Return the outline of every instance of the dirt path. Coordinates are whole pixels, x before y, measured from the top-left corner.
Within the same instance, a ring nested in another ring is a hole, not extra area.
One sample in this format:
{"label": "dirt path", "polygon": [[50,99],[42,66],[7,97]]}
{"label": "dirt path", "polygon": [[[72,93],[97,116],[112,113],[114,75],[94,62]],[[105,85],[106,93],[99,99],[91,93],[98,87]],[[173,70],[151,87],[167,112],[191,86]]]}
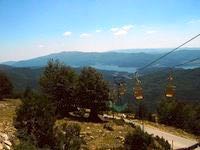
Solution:
{"label": "dirt path", "polygon": [[[185,148],[193,145],[197,143],[198,142],[194,139],[185,138],[177,135],[175,135],[166,131],[160,130],[160,129],[150,125],[144,125],[144,131],[145,131],[150,134],[154,134],[152,135],[162,137],[167,140],[168,140],[168,141],[173,147],[173,149]],[[132,123],[136,125],[141,127],[142,129],[142,124],[133,120],[127,119],[123,119],[128,123]],[[106,117],[111,118],[112,118],[112,116],[106,115]],[[120,119],[120,117],[116,117],[115,115],[115,119]],[[195,149],[198,150],[200,150],[200,148]]]}

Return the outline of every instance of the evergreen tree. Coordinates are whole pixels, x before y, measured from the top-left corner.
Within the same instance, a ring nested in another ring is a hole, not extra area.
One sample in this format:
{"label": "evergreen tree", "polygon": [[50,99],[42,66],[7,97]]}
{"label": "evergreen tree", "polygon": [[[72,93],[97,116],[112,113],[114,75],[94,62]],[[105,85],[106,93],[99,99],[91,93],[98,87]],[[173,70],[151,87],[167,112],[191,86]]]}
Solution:
{"label": "evergreen tree", "polygon": [[66,116],[67,112],[71,111],[75,109],[75,100],[76,100],[75,96],[75,92],[77,80],[77,77],[75,73],[70,67],[66,67],[65,65],[61,63],[57,60],[56,61],[52,60],[50,60],[47,65],[41,78],[40,79],[40,84],[42,91],[48,98],[52,100],[52,101],[56,106],[56,114],[60,115],[61,116]]}
{"label": "evergreen tree", "polygon": [[0,100],[7,97],[11,95],[13,87],[12,84],[8,78],[4,73],[0,72]]}
{"label": "evergreen tree", "polygon": [[98,118],[98,113],[107,109],[107,103],[109,99],[109,91],[108,84],[103,80],[103,76],[94,69],[90,67],[86,68],[83,68],[79,77],[78,91],[79,103],[81,107],[88,108],[91,110],[89,118],[94,121],[96,121],[100,118]]}

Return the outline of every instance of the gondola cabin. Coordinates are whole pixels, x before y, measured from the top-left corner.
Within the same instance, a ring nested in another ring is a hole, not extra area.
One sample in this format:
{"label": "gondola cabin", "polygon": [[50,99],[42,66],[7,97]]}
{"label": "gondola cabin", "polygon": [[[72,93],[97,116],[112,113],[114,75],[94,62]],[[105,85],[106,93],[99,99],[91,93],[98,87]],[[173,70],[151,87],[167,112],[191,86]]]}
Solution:
{"label": "gondola cabin", "polygon": [[175,86],[171,85],[168,85],[166,89],[166,97],[170,97],[168,98],[174,97],[175,93]]}
{"label": "gondola cabin", "polygon": [[142,100],[143,98],[143,91],[141,85],[137,84],[139,85],[136,85],[136,86],[133,90],[134,97],[138,100]]}
{"label": "gondola cabin", "polygon": [[119,92],[120,96],[121,96],[125,95],[126,89],[125,84],[121,83],[119,85]]}

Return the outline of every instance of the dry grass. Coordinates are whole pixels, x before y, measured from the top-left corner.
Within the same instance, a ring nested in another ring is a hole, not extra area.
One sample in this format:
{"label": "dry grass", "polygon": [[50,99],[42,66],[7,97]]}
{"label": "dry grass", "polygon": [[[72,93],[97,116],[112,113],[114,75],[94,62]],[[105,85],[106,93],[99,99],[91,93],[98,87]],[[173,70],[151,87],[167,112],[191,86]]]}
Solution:
{"label": "dry grass", "polygon": [[10,138],[14,137],[14,134],[16,130],[13,125],[13,118],[15,117],[16,113],[16,111],[15,111],[17,107],[21,104],[21,101],[18,99],[5,99],[7,100],[0,101],[0,132],[6,133]]}
{"label": "dry grass", "polygon": [[93,150],[100,149],[115,149],[123,146],[123,141],[125,136],[129,131],[133,131],[135,129],[131,127],[131,126],[124,123],[123,125],[121,124],[120,126],[119,124],[112,121],[110,121],[106,124],[110,124],[114,130],[113,131],[109,131],[109,130],[104,128],[104,125],[107,123],[97,123],[85,122],[73,121],[68,119],[60,120],[61,121],[65,121],[69,123],[76,123],[80,125],[81,129],[81,135],[85,135],[83,137],[86,143],[87,150],[88,149],[95,149]]}

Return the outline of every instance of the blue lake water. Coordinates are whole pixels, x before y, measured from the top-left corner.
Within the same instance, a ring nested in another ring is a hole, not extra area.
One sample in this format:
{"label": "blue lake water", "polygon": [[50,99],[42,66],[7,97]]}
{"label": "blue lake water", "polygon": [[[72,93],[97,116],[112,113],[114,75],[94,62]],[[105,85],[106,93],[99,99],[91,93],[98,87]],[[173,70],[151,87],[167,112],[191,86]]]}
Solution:
{"label": "blue lake water", "polygon": [[100,65],[91,65],[91,67],[93,67],[97,69],[104,70],[113,71],[126,72],[131,73],[135,72],[137,68],[133,67],[121,67],[113,65],[104,65],[98,64]]}

